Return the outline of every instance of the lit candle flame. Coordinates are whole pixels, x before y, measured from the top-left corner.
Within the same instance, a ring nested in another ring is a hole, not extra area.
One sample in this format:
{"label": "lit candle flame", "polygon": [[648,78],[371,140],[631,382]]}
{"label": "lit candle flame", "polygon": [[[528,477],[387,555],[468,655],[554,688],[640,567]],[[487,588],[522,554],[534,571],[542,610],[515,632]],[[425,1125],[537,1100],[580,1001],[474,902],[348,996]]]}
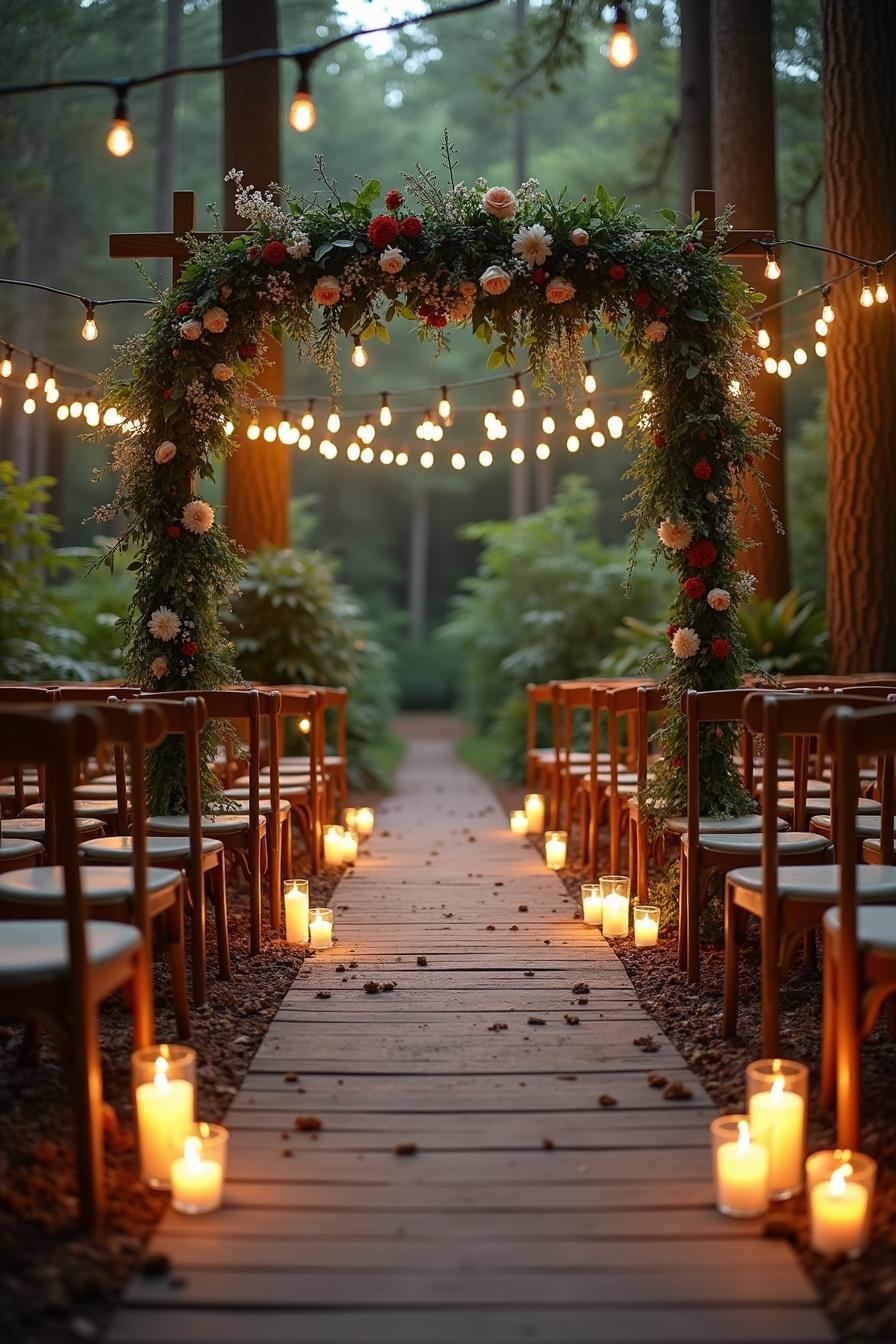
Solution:
{"label": "lit candle flame", "polygon": [[195,1169],[199,1166],[202,1160],[202,1146],[201,1139],[195,1136],[187,1136],[184,1141],[184,1160],[187,1166]]}
{"label": "lit candle flame", "polygon": [[770,1090],[771,1094],[776,1097],[780,1097],[785,1092],[785,1079],[782,1077],[778,1077],[773,1083]]}
{"label": "lit candle flame", "polygon": [[831,1173],[829,1184],[829,1189],[830,1195],[834,1198],[844,1198],[846,1191],[846,1185],[847,1177],[853,1174],[853,1168],[850,1163],[845,1162]]}
{"label": "lit candle flame", "polygon": [[750,1150],[751,1142],[749,1123],[747,1120],[738,1120],[738,1126],[737,1151],[739,1155],[744,1155]]}
{"label": "lit candle flame", "polygon": [[167,1077],[169,1066],[167,1059],[160,1054],[155,1061],[154,1087],[160,1091],[169,1091],[169,1086],[168,1077]]}

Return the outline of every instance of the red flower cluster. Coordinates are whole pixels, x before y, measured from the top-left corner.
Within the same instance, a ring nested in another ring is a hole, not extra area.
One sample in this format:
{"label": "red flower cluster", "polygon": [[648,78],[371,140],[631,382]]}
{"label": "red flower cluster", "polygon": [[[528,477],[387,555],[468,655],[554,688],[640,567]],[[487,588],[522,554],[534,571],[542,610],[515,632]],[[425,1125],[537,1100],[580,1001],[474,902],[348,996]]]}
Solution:
{"label": "red flower cluster", "polygon": [[645,309],[650,305],[652,296],[648,291],[640,290],[634,294],[632,301],[635,308],[640,309]]}
{"label": "red flower cluster", "polygon": [[282,265],[288,255],[286,246],[281,240],[271,239],[265,246],[262,253],[262,258],[265,263],[274,266]]}
{"label": "red flower cluster", "polygon": [[672,767],[681,770],[685,764],[685,758],[677,755],[672,758]]}
{"label": "red flower cluster", "polygon": [[385,196],[385,204],[388,210],[396,210],[404,203],[404,196],[398,189],[390,189]]}
{"label": "red flower cluster", "polygon": [[181,351],[179,347],[174,347],[171,352],[172,359],[178,359],[181,355]]}
{"label": "red flower cluster", "polygon": [[713,474],[711,465],[707,459],[701,458],[692,465],[692,473],[698,480],[705,481],[709,480]]}
{"label": "red flower cluster", "polygon": [[716,638],[711,643],[711,653],[714,658],[720,661],[726,659],[730,651],[731,645],[727,639],[721,638]]}
{"label": "red flower cluster", "polygon": [[191,310],[192,305],[186,301],[181,301],[176,308],[176,314],[179,316],[186,316]]}
{"label": "red flower cluster", "polygon": [[531,278],[534,284],[539,285],[545,284],[547,277],[547,273],[543,267],[533,267],[531,274]]}
{"label": "red flower cluster", "polygon": [[686,558],[689,565],[694,568],[704,568],[713,564],[717,557],[718,551],[714,543],[707,539],[701,539],[690,546],[686,553]]}
{"label": "red flower cluster", "polygon": [[420,236],[423,227],[420,219],[410,214],[400,221],[400,231],[403,236],[407,238],[415,238]]}
{"label": "red flower cluster", "polygon": [[614,263],[609,268],[608,273],[610,279],[616,282],[622,281],[626,275],[626,268],[620,263]]}
{"label": "red flower cluster", "polygon": [[181,527],[175,524],[173,525],[169,525],[166,529],[166,535],[172,539],[178,539],[181,535]]}
{"label": "red flower cluster", "polygon": [[693,577],[686,580],[683,585],[683,589],[687,597],[693,600],[699,600],[703,598],[707,591],[706,583],[700,577]]}
{"label": "red flower cluster", "polygon": [[198,650],[198,644],[194,641],[190,640],[182,643],[180,651],[183,656],[188,657],[195,655]]}
{"label": "red flower cluster", "polygon": [[373,245],[382,250],[394,243],[398,236],[398,224],[394,217],[390,215],[381,214],[373,218],[368,227],[368,238]]}
{"label": "red flower cluster", "polygon": [[680,628],[677,624],[669,624],[666,628],[666,637],[671,640]]}
{"label": "red flower cluster", "polygon": [[247,258],[251,261],[257,260],[261,253],[261,249],[256,245],[250,245],[246,250]]}
{"label": "red flower cluster", "polygon": [[431,305],[423,303],[418,309],[417,314],[420,319],[424,320],[429,327],[441,329],[447,325],[448,318],[446,314],[434,308]]}
{"label": "red flower cluster", "polygon": [[658,305],[656,311],[656,315],[658,319],[665,318],[668,314],[668,308],[664,305]]}
{"label": "red flower cluster", "polygon": [[660,431],[656,431],[653,436],[654,444],[657,449],[663,449],[666,445],[666,436]]}
{"label": "red flower cluster", "polygon": [[257,345],[253,342],[241,344],[238,348],[238,353],[241,359],[248,360],[253,358],[257,355],[258,349]]}

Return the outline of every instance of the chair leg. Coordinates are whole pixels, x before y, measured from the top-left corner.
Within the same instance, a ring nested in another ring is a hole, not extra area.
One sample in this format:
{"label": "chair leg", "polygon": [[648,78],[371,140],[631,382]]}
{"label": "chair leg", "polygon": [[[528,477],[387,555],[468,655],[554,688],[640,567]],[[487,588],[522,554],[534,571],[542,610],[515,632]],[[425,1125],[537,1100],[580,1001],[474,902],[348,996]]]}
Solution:
{"label": "chair leg", "polygon": [[252,954],[260,953],[261,939],[261,914],[262,892],[261,857],[260,850],[257,846],[249,857],[250,864],[249,877],[250,923],[250,950]]}
{"label": "chair leg", "polygon": [[649,837],[647,823],[639,817],[635,820],[637,851],[637,867],[638,879],[637,883],[638,901],[645,904],[649,902]]}
{"label": "chair leg", "polygon": [[803,937],[803,953],[807,969],[814,971],[818,971],[818,959],[816,931],[813,927],[805,930]]}
{"label": "chair leg", "polygon": [[281,922],[282,829],[279,819],[272,814],[269,821],[268,846],[269,909],[272,932],[279,933]]}
{"label": "chair leg", "polygon": [[102,1123],[102,1081],[96,1008],[86,1007],[75,1023],[69,1037],[71,1048],[70,1057],[76,1133],[76,1157],[82,1222],[94,1233],[99,1232],[103,1225],[106,1203]]}
{"label": "chair leg", "polygon": [[725,896],[724,927],[725,951],[724,972],[723,1023],[723,1038],[727,1040],[735,1036],[737,1032],[739,985],[740,931],[742,922],[739,910],[730,893],[726,891]]}
{"label": "chair leg", "polygon": [[231,956],[230,951],[224,856],[221,855],[218,866],[213,875],[214,883],[216,938],[219,978],[226,980],[231,979]]}
{"label": "chair leg", "polygon": [[700,980],[699,918],[700,914],[700,853],[694,856],[689,855],[686,890],[687,912],[687,963],[688,983],[697,986]]}
{"label": "chair leg", "polygon": [[834,943],[825,932],[824,937],[823,980],[823,1004],[820,1095],[821,1104],[830,1110],[834,1106],[836,1087],[836,1052],[837,1010],[836,957]]}
{"label": "chair leg", "polygon": [[619,825],[620,827],[619,814],[620,804],[618,796],[611,794],[609,800],[609,822],[610,872],[614,874],[620,872],[620,857],[621,847]]}
{"label": "chair leg", "polygon": [[781,948],[779,921],[774,912],[767,912],[761,921],[761,1001],[763,1052],[766,1057],[777,1057],[779,1050],[780,1018],[780,988],[779,959]]}
{"label": "chair leg", "polygon": [[190,1035],[191,1025],[187,984],[183,911],[182,899],[179,892],[177,901],[166,913],[166,933],[173,1000],[178,1033],[181,1038],[188,1039]]}
{"label": "chair leg", "polygon": [[678,949],[678,964],[679,970],[685,970],[687,965],[687,941],[688,937],[687,928],[688,923],[687,888],[687,856],[683,848],[680,853],[679,910]]}
{"label": "chair leg", "polygon": [[192,974],[192,995],[194,1007],[200,1007],[205,1004],[207,996],[205,888],[205,877],[199,877],[197,885],[190,881],[191,918],[190,922]]}
{"label": "chair leg", "polygon": [[142,1049],[152,1044],[155,1039],[153,999],[152,946],[144,943],[136,956],[134,973],[131,983],[132,988],[133,1038],[134,1049]]}

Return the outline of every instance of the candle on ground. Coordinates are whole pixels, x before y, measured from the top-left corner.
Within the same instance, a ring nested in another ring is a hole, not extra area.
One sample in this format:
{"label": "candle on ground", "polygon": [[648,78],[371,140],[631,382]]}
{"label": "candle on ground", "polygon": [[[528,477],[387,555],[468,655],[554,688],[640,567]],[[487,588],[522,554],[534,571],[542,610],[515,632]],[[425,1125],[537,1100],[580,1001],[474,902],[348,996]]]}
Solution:
{"label": "candle on ground", "polygon": [[810,1219],[810,1242],[813,1249],[820,1254],[829,1256],[844,1255],[852,1257],[859,1255],[867,1246],[871,1224],[871,1210],[877,1163],[867,1155],[849,1150],[820,1150],[806,1160],[806,1178]]}
{"label": "candle on ground", "polygon": [[342,861],[344,827],[334,824],[324,827],[324,862],[329,865],[340,865]]}
{"label": "candle on ground", "polygon": [[581,891],[583,918],[586,925],[600,927],[602,922],[602,907],[603,903],[599,883],[586,883],[581,885]]}
{"label": "candle on ground", "polygon": [[[801,1093],[787,1088],[789,1078],[799,1079],[801,1066],[795,1064],[785,1075],[781,1061],[772,1061],[769,1068],[761,1061],[748,1067],[748,1112],[752,1125],[768,1130],[770,1166],[770,1194],[773,1199],[784,1199],[802,1188],[805,1123],[805,1101]],[[771,1085],[762,1090],[753,1090],[767,1077]]]}
{"label": "candle on ground", "polygon": [[567,846],[567,833],[563,831],[547,831],[545,835],[545,860],[548,868],[555,871],[563,868],[566,862]]}
{"label": "candle on ground", "polygon": [[184,1140],[193,1125],[194,1085],[185,1079],[168,1079],[168,1061],[161,1055],[156,1059],[154,1079],[136,1087],[136,1111],[142,1180],[156,1188],[168,1188],[172,1162],[183,1149]]}
{"label": "candle on ground", "polygon": [[529,827],[527,816],[525,810],[515,810],[510,813],[510,828],[513,835],[520,836],[527,836]]}
{"label": "candle on ground", "polygon": [[358,836],[356,832],[346,830],[342,837],[341,860],[344,864],[354,864],[358,856]]}
{"label": "candle on ground", "polygon": [[188,1214],[202,1214],[211,1212],[219,1208],[222,1202],[223,1180],[223,1169],[220,1162],[204,1157],[202,1151],[202,1138],[188,1135],[183,1142],[183,1156],[178,1158],[171,1164],[170,1173],[172,1192],[172,1206],[180,1212]]}
{"label": "candle on ground", "polygon": [[544,795],[537,793],[529,793],[524,796],[524,809],[526,814],[529,832],[533,834],[541,833],[544,829],[545,811]]}
{"label": "candle on ground", "polygon": [[285,883],[283,900],[285,916],[286,938],[287,942],[302,946],[307,945],[309,938],[309,885],[307,880],[292,880]]}
{"label": "candle on ground", "polygon": [[343,814],[343,823],[346,829],[351,830],[356,830],[357,814],[357,809],[353,807],[345,807]]}
{"label": "candle on ground", "polygon": [[331,909],[317,908],[313,910],[310,925],[310,944],[312,949],[317,950],[327,949],[332,946],[333,913]]}
{"label": "candle on ground", "polygon": [[372,834],[374,827],[374,812],[372,808],[368,807],[362,807],[357,810],[355,820],[355,827],[360,837],[368,837]]}
{"label": "candle on ground", "polygon": [[769,1155],[764,1145],[753,1140],[749,1121],[742,1117],[722,1117],[720,1121],[713,1122],[714,1137],[720,1137],[736,1120],[737,1140],[718,1143],[715,1149],[716,1204],[719,1211],[734,1217],[752,1217],[764,1213],[768,1206]]}
{"label": "candle on ground", "polygon": [[636,948],[652,947],[657,945],[660,915],[659,907],[635,905],[633,914],[634,918],[634,940]]}

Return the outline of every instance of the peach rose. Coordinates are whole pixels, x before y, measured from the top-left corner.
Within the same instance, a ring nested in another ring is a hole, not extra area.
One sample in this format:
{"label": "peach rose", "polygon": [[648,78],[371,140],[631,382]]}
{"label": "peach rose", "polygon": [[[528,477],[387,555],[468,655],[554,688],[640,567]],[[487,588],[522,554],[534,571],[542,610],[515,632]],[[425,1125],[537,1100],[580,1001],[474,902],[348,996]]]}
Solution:
{"label": "peach rose", "polygon": [[731,599],[730,594],[727,590],[720,588],[714,588],[709,591],[706,599],[709,606],[716,611],[722,611],[727,610],[730,605]]}
{"label": "peach rose", "polygon": [[511,277],[505,269],[498,265],[491,265],[480,275],[480,286],[490,295],[497,296],[505,293],[511,283]]}
{"label": "peach rose", "polygon": [[571,300],[575,294],[575,287],[567,280],[560,276],[554,276],[545,287],[545,297],[550,304],[560,304]]}
{"label": "peach rose", "polygon": [[515,215],[517,207],[516,197],[509,189],[502,187],[492,187],[482,195],[482,205],[486,212],[498,219],[510,219]]}
{"label": "peach rose", "polygon": [[589,234],[584,228],[578,227],[571,230],[569,237],[571,242],[577,247],[585,246],[589,241]]}
{"label": "peach rose", "polygon": [[312,294],[314,301],[322,306],[332,306],[338,303],[341,297],[341,285],[339,280],[330,274],[322,277],[316,282]]}
{"label": "peach rose", "polygon": [[381,270],[387,274],[394,275],[400,273],[405,264],[406,259],[399,249],[392,247],[387,247],[382,253],[379,259],[379,266]]}
{"label": "peach rose", "polygon": [[190,319],[181,324],[180,329],[180,334],[183,339],[193,341],[199,339],[202,334],[202,325],[197,319]]}
{"label": "peach rose", "polygon": [[229,322],[229,317],[226,311],[222,307],[213,306],[207,310],[203,316],[203,325],[209,331],[216,334],[223,332],[226,328]]}
{"label": "peach rose", "polygon": [[162,465],[169,463],[176,456],[177,450],[176,445],[171,441],[166,440],[159,444],[154,454],[154,459],[157,464]]}
{"label": "peach rose", "polygon": [[219,381],[229,381],[233,376],[233,367],[224,362],[218,362],[213,366],[212,373],[213,377]]}
{"label": "peach rose", "polygon": [[648,324],[644,333],[646,338],[653,343],[657,343],[663,341],[667,335],[668,327],[664,322],[656,320]]}

